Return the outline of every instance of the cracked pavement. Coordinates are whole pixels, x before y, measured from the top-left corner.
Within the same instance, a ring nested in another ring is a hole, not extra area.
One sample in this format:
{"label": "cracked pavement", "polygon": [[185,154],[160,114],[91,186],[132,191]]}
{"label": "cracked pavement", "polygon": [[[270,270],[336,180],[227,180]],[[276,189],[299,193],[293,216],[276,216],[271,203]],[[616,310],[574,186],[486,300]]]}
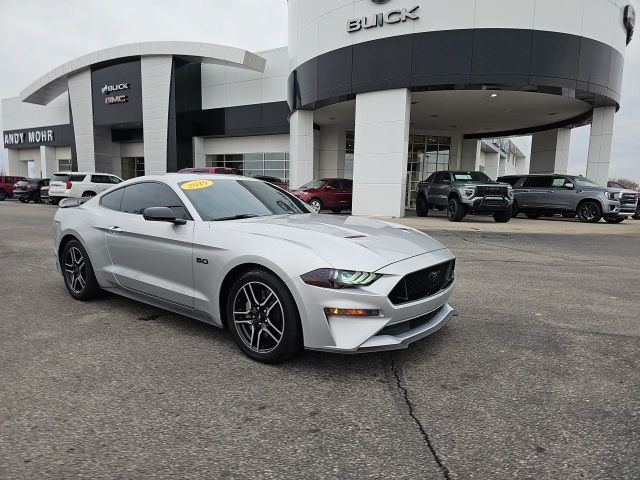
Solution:
{"label": "cracked pavement", "polygon": [[589,478],[640,478],[640,281],[640,222],[592,226],[581,235],[581,223],[516,219],[501,230],[475,219],[451,229],[446,219],[408,220],[430,232],[458,255],[458,283],[452,302],[460,314],[447,328],[401,352],[346,356],[307,352],[295,361],[274,367],[254,363],[239,353],[227,332],[166,312],[111,295],[87,304],[72,301],[55,271],[51,253],[50,224],[55,208],[7,201],[0,204],[0,478],[221,478],[228,479],[331,478],[412,479]]}

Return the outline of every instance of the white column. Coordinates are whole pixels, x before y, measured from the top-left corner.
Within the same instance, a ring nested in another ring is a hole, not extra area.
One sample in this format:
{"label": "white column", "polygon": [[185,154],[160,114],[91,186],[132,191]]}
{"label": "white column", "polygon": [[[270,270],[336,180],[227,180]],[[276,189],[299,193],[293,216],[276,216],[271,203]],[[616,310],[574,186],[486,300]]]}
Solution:
{"label": "white column", "polygon": [[477,170],[481,147],[481,140],[463,140],[462,145],[462,152],[461,157],[460,170],[473,171]]}
{"label": "white column", "polygon": [[408,89],[396,89],[360,94],[356,95],[356,108],[353,189],[353,215],[360,215],[402,217],[405,213],[405,203],[408,151],[408,143],[410,124],[410,106],[411,96]]}
{"label": "white column", "polygon": [[314,170],[314,136],[313,119],[314,115],[312,111],[298,110],[291,115],[290,120],[290,178],[289,182],[290,186],[294,188],[299,187],[313,180]]}
{"label": "white column", "polygon": [[565,128],[558,129],[535,133],[533,134],[532,139],[530,166],[530,173],[554,173],[565,174],[567,173],[571,135],[571,129]]}
{"label": "white column", "polygon": [[499,174],[500,162],[501,156],[499,153],[489,152],[484,152],[485,164],[485,171],[484,173],[492,179],[495,180],[498,178]]}
{"label": "white column", "polygon": [[606,185],[609,178],[609,169],[611,157],[613,132],[614,128],[614,119],[616,111],[616,107],[604,107],[594,109],[591,130],[587,166],[587,177],[599,184]]}
{"label": "white column", "polygon": [[44,146],[40,146],[40,172],[36,167],[36,174],[40,174],[42,178],[49,178],[57,172],[56,147]]}
{"label": "white column", "polygon": [[94,127],[93,120],[93,111],[91,85],[91,73],[89,69],[86,69],[69,77],[68,82],[69,94],[74,126],[78,171],[95,171]]}
{"label": "white column", "polygon": [[145,175],[167,173],[167,145],[169,113],[169,103],[172,66],[172,56],[167,56],[144,56],[141,60],[141,73],[143,112],[143,128]]}
{"label": "white column", "polygon": [[5,149],[7,156],[8,165],[7,167],[8,169],[6,173],[12,175],[20,175],[20,170],[21,170],[19,150],[15,149]]}
{"label": "white column", "polygon": [[318,177],[323,178],[334,177],[343,178],[345,165],[346,137],[346,130],[341,127],[322,127],[320,134],[319,145],[319,158]]}
{"label": "white column", "polygon": [[204,152],[205,148],[205,143],[204,138],[200,137],[193,137],[193,152],[194,156],[193,161],[193,168],[202,168],[206,167],[206,156]]}
{"label": "white column", "polygon": [[451,144],[449,164],[449,169],[456,170],[461,170],[462,160],[463,145],[464,139],[462,134],[453,134],[451,137]]}

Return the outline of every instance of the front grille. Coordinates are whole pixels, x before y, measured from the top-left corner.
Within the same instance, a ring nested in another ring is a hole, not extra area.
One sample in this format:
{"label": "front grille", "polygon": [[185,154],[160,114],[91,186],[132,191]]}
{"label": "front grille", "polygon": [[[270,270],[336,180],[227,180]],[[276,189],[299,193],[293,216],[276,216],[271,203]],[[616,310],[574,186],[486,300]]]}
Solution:
{"label": "front grille", "polygon": [[621,196],[621,203],[624,204],[636,204],[637,200],[637,195],[633,193],[623,193]]}
{"label": "front grille", "polygon": [[508,196],[508,187],[498,186],[478,186],[476,189],[476,196]]}
{"label": "front grille", "polygon": [[411,302],[434,295],[451,284],[454,278],[455,260],[448,262],[411,273],[401,279],[388,296],[391,302],[395,305]]}
{"label": "front grille", "polygon": [[443,306],[434,311],[416,318],[403,322],[387,326],[380,330],[377,335],[397,335],[405,333],[420,327],[426,324],[442,311]]}

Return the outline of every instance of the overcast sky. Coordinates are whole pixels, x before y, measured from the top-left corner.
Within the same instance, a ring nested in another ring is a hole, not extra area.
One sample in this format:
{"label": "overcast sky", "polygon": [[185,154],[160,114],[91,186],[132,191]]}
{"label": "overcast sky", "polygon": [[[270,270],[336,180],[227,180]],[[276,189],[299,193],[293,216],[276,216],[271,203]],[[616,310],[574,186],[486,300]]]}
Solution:
{"label": "overcast sky", "polygon": [[[287,13],[286,0],[133,0],[120,3],[91,0],[0,0],[0,98],[17,96],[22,89],[34,80],[65,62],[87,53],[125,43],[160,40],[179,40],[217,43],[240,47],[255,51],[287,46]],[[640,31],[627,50],[622,107],[616,118],[611,174],[640,180],[640,62]],[[585,173],[588,147],[589,126],[573,131],[569,173]],[[4,161],[4,150],[0,148],[0,172]],[[638,0],[633,0],[639,13]]]}

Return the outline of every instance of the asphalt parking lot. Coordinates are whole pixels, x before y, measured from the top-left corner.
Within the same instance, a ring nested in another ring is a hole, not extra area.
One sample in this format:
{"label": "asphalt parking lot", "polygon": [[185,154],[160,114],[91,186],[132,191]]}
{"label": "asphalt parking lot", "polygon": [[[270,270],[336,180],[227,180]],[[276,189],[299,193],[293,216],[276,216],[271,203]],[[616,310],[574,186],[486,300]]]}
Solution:
{"label": "asphalt parking lot", "polygon": [[254,363],[240,353],[227,332],[110,294],[90,304],[72,301],[55,269],[49,228],[55,207],[0,201],[0,478],[168,478],[281,479],[370,478],[375,479],[640,478],[640,221],[611,225],[585,225],[570,221],[517,219],[504,225],[480,218],[453,225],[441,217],[405,220],[435,236],[458,255],[458,285],[451,302],[461,314],[448,327],[402,352],[344,356],[308,352],[293,362],[273,367]]}

